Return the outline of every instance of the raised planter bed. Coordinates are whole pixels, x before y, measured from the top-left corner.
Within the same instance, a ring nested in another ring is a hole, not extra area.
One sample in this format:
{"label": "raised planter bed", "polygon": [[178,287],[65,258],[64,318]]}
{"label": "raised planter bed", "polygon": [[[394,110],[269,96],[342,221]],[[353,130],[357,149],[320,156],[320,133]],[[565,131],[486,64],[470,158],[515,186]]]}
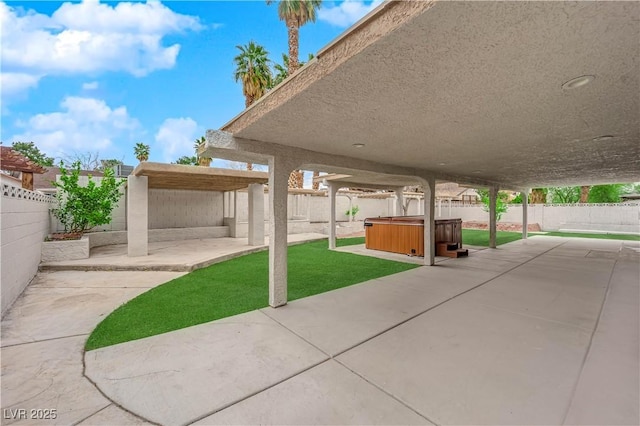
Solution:
{"label": "raised planter bed", "polygon": [[85,235],[79,239],[73,240],[66,240],[46,241],[42,243],[41,256],[41,263],[60,261],[84,259],[89,258],[90,248],[90,241],[89,237]]}

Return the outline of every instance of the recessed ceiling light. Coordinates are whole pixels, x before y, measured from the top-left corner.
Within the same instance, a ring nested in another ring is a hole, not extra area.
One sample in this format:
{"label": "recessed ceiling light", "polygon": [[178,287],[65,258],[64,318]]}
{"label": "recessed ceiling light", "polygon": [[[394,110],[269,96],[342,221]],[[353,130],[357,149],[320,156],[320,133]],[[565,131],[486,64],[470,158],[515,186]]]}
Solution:
{"label": "recessed ceiling light", "polygon": [[351,145],[354,147],[357,148],[362,148],[366,145],[362,143],[355,143]]}
{"label": "recessed ceiling light", "polygon": [[441,162],[437,164],[440,166],[443,166],[447,164],[443,162]]}
{"label": "recessed ceiling light", "polygon": [[598,142],[607,141],[613,139],[614,139],[615,136],[611,135],[604,135],[594,138],[593,137],[593,141]]}
{"label": "recessed ceiling light", "polygon": [[480,170],[476,170],[471,173],[475,174],[479,174],[483,172]]}
{"label": "recessed ceiling light", "polygon": [[567,90],[575,89],[583,86],[589,83],[595,79],[595,75],[582,75],[584,76],[577,77],[566,82],[562,84],[562,89]]}

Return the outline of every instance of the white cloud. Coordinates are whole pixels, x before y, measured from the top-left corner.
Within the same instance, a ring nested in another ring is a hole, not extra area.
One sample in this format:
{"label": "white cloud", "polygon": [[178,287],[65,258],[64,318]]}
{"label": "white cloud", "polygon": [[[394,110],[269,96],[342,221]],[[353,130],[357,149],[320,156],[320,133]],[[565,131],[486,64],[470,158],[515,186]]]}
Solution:
{"label": "white cloud", "polygon": [[164,162],[173,162],[182,156],[191,156],[195,154],[194,145],[194,140],[200,137],[198,125],[192,118],[168,118],[163,122],[155,136],[156,144],[154,147],[161,150]]}
{"label": "white cloud", "polygon": [[95,90],[99,87],[99,83],[96,81],[92,81],[94,82],[89,82],[83,83],[82,88],[83,90],[87,90],[87,91],[91,90]]}
{"label": "white cloud", "polygon": [[3,95],[12,95],[20,93],[30,88],[37,86],[39,80],[41,76],[39,75],[32,75],[25,73],[2,72],[0,75],[0,85]]}
{"label": "white cloud", "polygon": [[73,152],[102,151],[107,150],[112,147],[115,138],[127,138],[140,127],[137,120],[129,116],[126,107],[111,108],[102,100],[92,98],[74,97],[67,97],[60,104],[62,111],[34,115],[26,121],[17,122],[15,126],[25,128],[24,132],[13,136],[12,141],[33,141],[50,156],[59,157]]}
{"label": "white cloud", "polygon": [[348,27],[356,22],[380,4],[382,3],[382,0],[375,0],[368,4],[364,1],[360,0],[346,0],[338,5],[334,4],[331,6],[323,6],[318,12],[318,16],[320,20],[327,22],[335,26],[344,27]]}
{"label": "white cloud", "polygon": [[[174,67],[180,48],[179,44],[165,46],[162,41],[165,36],[189,30],[199,30],[203,28],[198,18],[176,13],[159,2],[103,4],[96,1],[84,1],[80,3],[64,3],[50,16],[16,7],[11,7],[0,1],[0,24],[2,28],[1,51],[3,71],[28,75],[36,81],[44,75],[55,75],[110,71],[125,71],[137,76],[143,76],[157,69],[168,69]],[[22,87],[34,87],[33,83]],[[15,84],[14,89],[21,87]]]}

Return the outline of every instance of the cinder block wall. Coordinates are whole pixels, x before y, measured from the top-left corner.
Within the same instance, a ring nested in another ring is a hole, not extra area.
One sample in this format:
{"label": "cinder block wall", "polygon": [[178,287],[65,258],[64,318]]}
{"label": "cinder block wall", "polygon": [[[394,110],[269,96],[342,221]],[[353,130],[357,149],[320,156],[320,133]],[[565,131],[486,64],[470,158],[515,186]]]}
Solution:
{"label": "cinder block wall", "polygon": [[[219,226],[223,226],[223,192],[206,191],[184,190],[149,189],[149,229]],[[241,209],[246,210],[246,202]]]}
{"label": "cinder block wall", "polygon": [[42,243],[49,232],[50,221],[49,216],[50,198],[41,194],[19,188],[2,185],[2,195],[0,203],[1,275],[1,313],[3,317],[8,309],[27,286],[37,272],[41,257],[41,247]]}

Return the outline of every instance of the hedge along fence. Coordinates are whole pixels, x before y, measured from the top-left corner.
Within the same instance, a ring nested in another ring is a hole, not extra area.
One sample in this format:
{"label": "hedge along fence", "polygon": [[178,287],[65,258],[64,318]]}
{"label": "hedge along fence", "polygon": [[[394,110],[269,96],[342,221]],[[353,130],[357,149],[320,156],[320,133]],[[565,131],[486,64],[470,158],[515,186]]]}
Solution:
{"label": "hedge along fence", "polygon": [[1,242],[1,311],[2,317],[36,274],[41,257],[41,245],[48,233],[50,224],[49,211],[53,204],[54,198],[49,196],[6,184],[2,184],[2,199],[0,204]]}

